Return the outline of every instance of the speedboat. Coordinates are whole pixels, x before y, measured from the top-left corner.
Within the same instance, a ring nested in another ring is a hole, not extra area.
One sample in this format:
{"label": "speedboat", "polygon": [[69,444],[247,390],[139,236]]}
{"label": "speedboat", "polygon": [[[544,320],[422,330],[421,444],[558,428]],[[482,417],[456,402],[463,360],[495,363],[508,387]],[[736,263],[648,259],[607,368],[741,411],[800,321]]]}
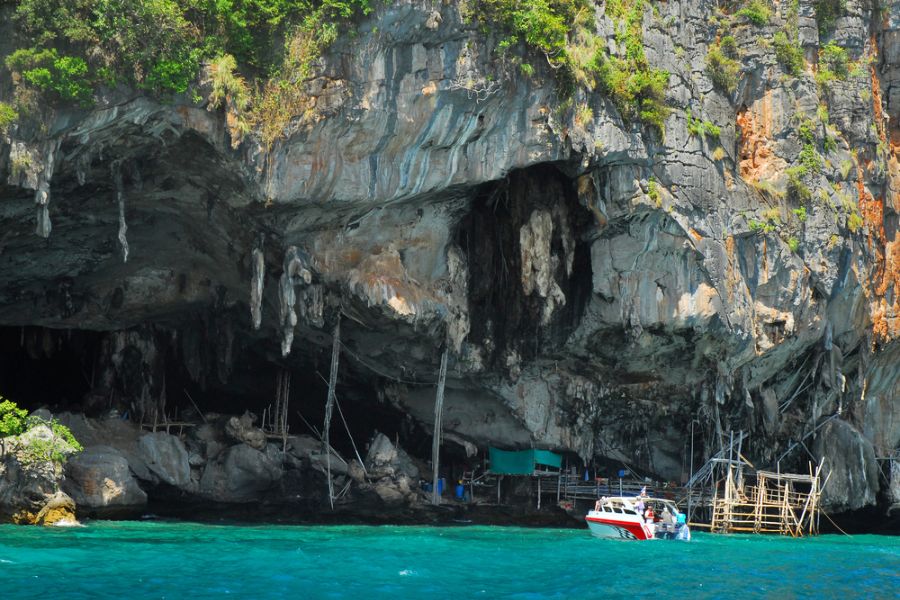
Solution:
{"label": "speedboat", "polygon": [[[597,501],[595,509],[588,512],[585,518],[593,536],[605,538],[645,540],[652,539],[667,539],[690,540],[690,531],[683,514],[678,511],[674,503],[668,500],[639,496],[637,497],[604,497]],[[663,511],[668,511],[672,518],[671,524],[662,519]],[[643,513],[648,507],[654,516],[647,518]]]}

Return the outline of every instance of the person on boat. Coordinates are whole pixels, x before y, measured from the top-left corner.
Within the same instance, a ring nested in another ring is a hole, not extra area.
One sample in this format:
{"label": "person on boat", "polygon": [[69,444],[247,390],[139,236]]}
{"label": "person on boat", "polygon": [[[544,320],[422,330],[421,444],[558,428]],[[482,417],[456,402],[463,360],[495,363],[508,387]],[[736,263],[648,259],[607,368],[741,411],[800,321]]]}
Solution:
{"label": "person on boat", "polygon": [[651,524],[653,523],[655,519],[655,515],[653,510],[651,506],[648,506],[644,514],[645,519],[647,524]]}
{"label": "person on boat", "polygon": [[675,529],[674,527],[675,521],[673,516],[668,509],[668,507],[664,507],[661,518],[663,525],[662,530],[667,534],[674,534]]}

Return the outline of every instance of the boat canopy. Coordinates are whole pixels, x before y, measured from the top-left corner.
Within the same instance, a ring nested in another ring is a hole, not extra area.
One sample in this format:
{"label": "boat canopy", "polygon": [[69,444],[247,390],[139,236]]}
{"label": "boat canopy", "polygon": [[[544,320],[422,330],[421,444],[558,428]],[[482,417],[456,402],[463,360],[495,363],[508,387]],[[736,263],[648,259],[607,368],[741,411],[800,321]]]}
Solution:
{"label": "boat canopy", "polygon": [[549,450],[532,449],[517,451],[507,451],[489,447],[490,472],[494,474],[515,475],[531,475],[539,469],[538,465],[559,469],[562,465],[562,456]]}

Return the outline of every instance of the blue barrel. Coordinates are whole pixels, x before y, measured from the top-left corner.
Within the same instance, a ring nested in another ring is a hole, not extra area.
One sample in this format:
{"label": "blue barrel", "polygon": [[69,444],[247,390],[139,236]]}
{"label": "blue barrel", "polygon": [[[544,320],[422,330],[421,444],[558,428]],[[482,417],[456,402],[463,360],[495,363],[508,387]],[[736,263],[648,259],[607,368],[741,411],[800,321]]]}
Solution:
{"label": "blue barrel", "polygon": [[438,495],[442,495],[445,487],[445,478],[439,478],[438,481],[437,491]]}
{"label": "blue barrel", "polygon": [[455,488],[455,497],[458,499],[462,500],[464,497],[465,493],[465,489],[464,485],[460,484],[458,484]]}

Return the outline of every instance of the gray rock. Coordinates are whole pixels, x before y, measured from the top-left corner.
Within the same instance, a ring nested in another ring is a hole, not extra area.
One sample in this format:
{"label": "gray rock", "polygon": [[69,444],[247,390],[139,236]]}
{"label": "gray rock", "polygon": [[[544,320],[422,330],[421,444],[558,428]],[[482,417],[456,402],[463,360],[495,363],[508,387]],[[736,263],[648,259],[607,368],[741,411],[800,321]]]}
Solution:
{"label": "gray rock", "polygon": [[229,448],[215,461],[208,463],[200,481],[200,494],[212,500],[220,502],[249,502],[261,499],[269,489],[279,481],[282,476],[282,469],[264,453],[243,443]]}
{"label": "gray rock", "polygon": [[872,445],[866,438],[849,423],[838,419],[830,422],[824,427],[814,446],[814,452],[826,460],[823,475],[831,473],[822,495],[823,506],[826,510],[838,512],[857,509],[874,504],[879,488],[879,470]]}
{"label": "gray rock", "polygon": [[62,487],[73,499],[79,508],[97,509],[120,508],[139,508],[147,504],[147,495],[140,487],[131,472],[126,458],[117,449],[107,446],[91,446],[75,457],[69,460],[66,466],[66,479]]}
{"label": "gray rock", "polygon": [[139,440],[139,451],[151,474],[151,479],[154,483],[162,482],[175,487],[180,487],[188,485],[190,481],[190,469],[189,456],[184,444],[178,437],[162,432],[144,434]]}
{"label": "gray rock", "polygon": [[253,426],[256,418],[252,413],[246,412],[240,417],[230,417],[227,421],[225,427],[225,432],[227,436],[236,441],[245,443],[251,447],[260,450],[265,449],[267,441],[265,434],[261,429]]}

